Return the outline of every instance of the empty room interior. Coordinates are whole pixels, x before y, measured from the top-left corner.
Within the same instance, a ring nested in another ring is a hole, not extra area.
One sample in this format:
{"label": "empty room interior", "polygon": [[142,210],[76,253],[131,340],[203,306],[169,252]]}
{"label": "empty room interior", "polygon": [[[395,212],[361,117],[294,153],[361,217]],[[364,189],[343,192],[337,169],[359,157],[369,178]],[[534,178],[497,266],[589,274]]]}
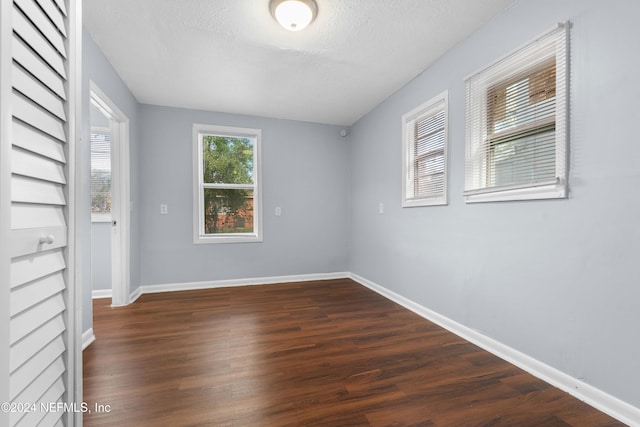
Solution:
{"label": "empty room interior", "polygon": [[[640,144],[638,140],[640,85],[640,2],[636,0],[348,0],[108,0],[84,0],[77,23],[78,93],[78,146],[69,160],[75,168],[71,243],[78,255],[66,267],[78,296],[66,302],[66,313],[77,316],[76,339],[60,332],[60,342],[77,349],[76,357],[57,352],[69,372],[59,398],[89,406],[55,421],[91,425],[433,425],[440,426],[521,425],[588,426],[640,425],[640,196]],[[65,0],[15,0],[14,15],[51,15],[49,5],[74,4]],[[2,244],[2,257],[21,267],[28,257]],[[32,413],[6,414],[7,425],[29,425]],[[16,403],[22,395],[13,380],[0,396]],[[301,19],[282,11],[287,3],[309,8]],[[37,356],[11,367],[7,379],[21,374]],[[16,348],[27,340],[7,331],[0,336]],[[26,201],[15,199],[0,206],[16,215]],[[31,46],[20,25],[13,25],[20,46]],[[22,309],[14,309],[7,324],[20,326]],[[14,50],[17,71],[32,75]],[[32,282],[16,283],[12,276],[12,296]],[[38,248],[58,244],[42,236]]]}

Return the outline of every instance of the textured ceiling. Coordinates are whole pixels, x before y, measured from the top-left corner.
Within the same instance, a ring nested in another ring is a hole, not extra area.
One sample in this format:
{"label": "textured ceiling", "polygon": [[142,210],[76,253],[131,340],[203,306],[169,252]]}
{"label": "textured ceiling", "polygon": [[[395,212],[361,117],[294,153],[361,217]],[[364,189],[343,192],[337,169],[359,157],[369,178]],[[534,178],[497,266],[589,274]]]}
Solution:
{"label": "textured ceiling", "polygon": [[268,0],[83,0],[85,27],[140,103],[217,111],[349,126],[428,67],[440,56],[505,9],[514,0],[318,0],[318,17],[308,28],[299,32],[289,32],[280,27],[269,13]]}

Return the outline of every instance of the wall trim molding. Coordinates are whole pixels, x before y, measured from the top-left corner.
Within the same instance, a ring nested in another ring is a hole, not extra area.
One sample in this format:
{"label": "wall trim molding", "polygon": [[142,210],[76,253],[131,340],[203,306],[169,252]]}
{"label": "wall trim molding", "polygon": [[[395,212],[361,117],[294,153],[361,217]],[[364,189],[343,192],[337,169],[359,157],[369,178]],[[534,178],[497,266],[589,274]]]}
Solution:
{"label": "wall trim molding", "polygon": [[134,302],[142,295],[142,291],[141,287],[137,287],[133,292],[132,291],[129,297],[129,304],[133,303]]}
{"label": "wall trim molding", "polygon": [[333,273],[324,273],[297,275],[277,276],[257,278],[223,280],[181,283],[177,283],[154,285],[144,285],[139,287],[141,294],[180,291],[229,287],[263,285],[298,282],[350,278],[350,272],[337,272]]}
{"label": "wall trim molding", "polygon": [[354,273],[350,273],[350,278],[356,282],[368,288],[442,327],[447,330],[512,364],[524,370],[538,378],[628,425],[640,425],[640,409],[633,406],[601,390],[508,346],[466,326],[444,316]]}
{"label": "wall trim molding", "polygon": [[90,344],[94,342],[96,338],[95,337],[94,333],[93,328],[89,328],[88,330],[83,333],[81,338],[82,346],[82,350],[85,350]]}
{"label": "wall trim molding", "polygon": [[[351,273],[347,272],[336,272],[332,273],[323,273],[296,275],[277,276],[257,278],[194,282],[175,283],[139,286],[130,293],[128,305],[134,302],[143,294],[205,289],[209,289],[227,287],[261,285],[276,284],[292,282],[300,282],[320,280],[326,280],[350,278]],[[92,290],[92,299],[112,298],[112,289]],[[88,329],[85,334],[89,332]]]}
{"label": "wall trim molding", "polygon": [[112,298],[112,290],[110,289],[104,289],[100,290],[92,290],[92,299]]}

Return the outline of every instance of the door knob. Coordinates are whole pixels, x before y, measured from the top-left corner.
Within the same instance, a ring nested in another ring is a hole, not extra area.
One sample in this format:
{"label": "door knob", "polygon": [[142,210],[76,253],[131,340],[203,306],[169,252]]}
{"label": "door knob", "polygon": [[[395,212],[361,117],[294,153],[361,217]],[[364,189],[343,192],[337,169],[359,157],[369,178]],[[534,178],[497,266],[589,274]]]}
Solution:
{"label": "door knob", "polygon": [[50,234],[48,235],[44,235],[40,236],[39,241],[40,244],[52,244],[54,241],[54,236]]}

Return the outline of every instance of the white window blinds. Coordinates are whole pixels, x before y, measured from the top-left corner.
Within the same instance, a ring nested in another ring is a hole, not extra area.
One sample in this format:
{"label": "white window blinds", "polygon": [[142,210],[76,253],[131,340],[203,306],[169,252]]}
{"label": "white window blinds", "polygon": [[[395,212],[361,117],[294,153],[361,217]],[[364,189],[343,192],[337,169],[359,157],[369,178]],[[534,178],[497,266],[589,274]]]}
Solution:
{"label": "white window blinds", "polygon": [[107,221],[111,220],[111,145],[110,130],[107,128],[103,130],[99,129],[92,129],[90,136],[91,146],[91,175],[90,180],[92,221]]}
{"label": "white window blinds", "polygon": [[447,93],[445,92],[403,116],[403,168],[404,174],[403,207],[447,204]]}
{"label": "white window blinds", "polygon": [[562,24],[525,46],[470,77],[466,80],[467,102],[465,185],[466,202],[566,197],[567,69],[567,24]]}

